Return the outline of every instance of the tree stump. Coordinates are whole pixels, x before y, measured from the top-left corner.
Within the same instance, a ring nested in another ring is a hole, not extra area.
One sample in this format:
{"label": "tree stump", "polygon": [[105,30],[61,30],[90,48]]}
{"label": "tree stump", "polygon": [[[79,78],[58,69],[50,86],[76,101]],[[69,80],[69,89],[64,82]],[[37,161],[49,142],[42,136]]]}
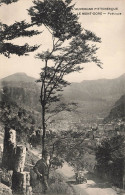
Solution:
{"label": "tree stump", "polygon": [[30,173],[28,172],[14,172],[13,175],[12,184],[12,188],[15,193],[18,194],[32,195],[32,188],[30,186]]}
{"label": "tree stump", "polygon": [[2,161],[2,167],[8,170],[13,170],[14,161],[15,159],[14,160],[15,156],[16,142],[16,131],[12,129],[10,129],[6,127],[5,126],[4,142],[3,154]]}
{"label": "tree stump", "polygon": [[32,195],[32,187],[31,186],[27,186],[26,191],[26,195]]}
{"label": "tree stump", "polygon": [[13,173],[12,184],[12,189],[15,191],[13,192],[25,194],[26,192],[26,174],[23,172],[15,172]]}
{"label": "tree stump", "polygon": [[26,147],[21,145],[17,145],[15,158],[14,169],[13,170],[17,172],[23,172],[24,168],[25,161],[26,155]]}

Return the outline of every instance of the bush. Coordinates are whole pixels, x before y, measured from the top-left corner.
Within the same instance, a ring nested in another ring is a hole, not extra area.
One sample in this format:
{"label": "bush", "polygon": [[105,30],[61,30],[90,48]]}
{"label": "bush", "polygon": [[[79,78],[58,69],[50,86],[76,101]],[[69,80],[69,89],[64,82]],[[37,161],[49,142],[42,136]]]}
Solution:
{"label": "bush", "polygon": [[116,137],[111,137],[113,138],[103,140],[100,146],[99,145],[96,152],[96,156],[97,164],[96,168],[98,175],[99,175],[106,179],[114,185],[121,188],[123,184],[124,163],[125,156],[124,149],[124,137],[120,136],[114,136]]}
{"label": "bush", "polygon": [[[54,171],[53,170],[50,174],[50,177],[48,183],[49,187],[47,193],[47,194],[54,195],[73,195],[73,191],[71,187],[66,183],[65,179],[61,174],[57,173]],[[37,194],[41,195],[40,194],[42,195],[42,186],[38,179],[37,178],[36,174],[32,171],[31,172],[31,183],[33,190],[34,195],[39,195]]]}

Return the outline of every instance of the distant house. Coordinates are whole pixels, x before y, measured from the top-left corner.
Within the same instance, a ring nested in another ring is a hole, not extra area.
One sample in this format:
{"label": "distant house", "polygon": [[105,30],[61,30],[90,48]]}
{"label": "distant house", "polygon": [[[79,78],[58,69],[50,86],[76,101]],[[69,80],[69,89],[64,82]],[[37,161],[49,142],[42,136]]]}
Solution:
{"label": "distant house", "polygon": [[103,124],[99,124],[98,127],[98,131],[104,131],[104,125]]}
{"label": "distant house", "polygon": [[117,135],[117,131],[112,130],[108,130],[108,132],[106,129],[105,133],[106,137],[109,137],[110,138]]}
{"label": "distant house", "polygon": [[84,143],[85,141],[86,145],[90,146],[94,145],[93,144],[90,138],[86,138],[85,140],[84,138]]}
{"label": "distant house", "polygon": [[102,145],[101,144],[101,139],[99,138],[95,138],[96,146]]}
{"label": "distant house", "polygon": [[96,125],[92,125],[91,129],[93,132],[97,130],[98,128],[97,123]]}
{"label": "distant house", "polygon": [[99,138],[103,136],[104,135],[104,131],[96,130],[98,131],[94,131],[94,138]]}
{"label": "distant house", "polygon": [[119,134],[123,136],[125,136],[125,127],[124,129],[120,129]]}
{"label": "distant house", "polygon": [[105,130],[110,131],[111,130],[115,130],[115,125],[113,124],[105,124]]}
{"label": "distant house", "polygon": [[91,130],[87,130],[86,137],[92,139],[94,138],[93,131]]}

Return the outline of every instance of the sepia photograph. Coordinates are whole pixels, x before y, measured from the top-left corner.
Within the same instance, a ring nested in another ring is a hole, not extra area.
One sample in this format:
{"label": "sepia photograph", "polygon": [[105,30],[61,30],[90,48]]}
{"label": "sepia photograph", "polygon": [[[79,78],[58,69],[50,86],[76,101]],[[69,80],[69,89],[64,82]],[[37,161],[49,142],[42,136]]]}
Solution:
{"label": "sepia photograph", "polygon": [[0,195],[110,195],[125,195],[125,0],[0,0]]}

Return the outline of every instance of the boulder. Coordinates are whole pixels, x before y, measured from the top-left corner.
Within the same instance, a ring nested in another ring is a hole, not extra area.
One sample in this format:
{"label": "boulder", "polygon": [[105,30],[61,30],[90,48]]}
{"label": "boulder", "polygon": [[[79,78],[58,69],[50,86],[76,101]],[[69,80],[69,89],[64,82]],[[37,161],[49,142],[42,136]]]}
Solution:
{"label": "boulder", "polygon": [[12,195],[12,190],[7,186],[1,183],[0,184],[0,195]]}

